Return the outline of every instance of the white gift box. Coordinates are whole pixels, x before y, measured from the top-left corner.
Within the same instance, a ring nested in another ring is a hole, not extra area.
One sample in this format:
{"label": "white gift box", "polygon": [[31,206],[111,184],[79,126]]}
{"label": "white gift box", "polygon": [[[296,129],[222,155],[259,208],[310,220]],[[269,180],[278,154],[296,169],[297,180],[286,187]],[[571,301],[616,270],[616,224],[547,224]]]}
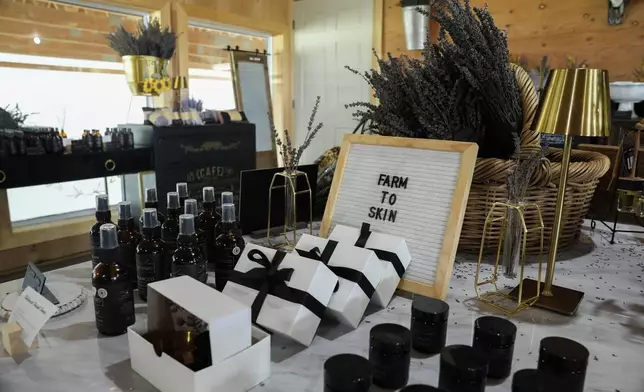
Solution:
{"label": "white gift box", "polygon": [[[296,297],[304,300],[304,304],[285,299],[270,291],[266,294],[261,303],[255,322],[270,331],[294,340],[301,344],[309,346],[314,338],[322,316],[337,284],[338,278],[323,264],[314,260],[303,258],[294,253],[285,254],[281,252],[284,256],[277,269],[278,273],[291,276],[281,282],[287,287],[282,287],[281,292],[291,293]],[[277,250],[251,244],[247,244],[235,268],[237,275],[248,273],[253,270],[260,275],[266,273],[266,267],[258,263],[259,254],[263,254],[265,258],[264,263],[269,263],[275,259]],[[252,307],[260,294],[259,290],[248,285],[241,280],[236,280],[234,274],[224,288],[223,293],[247,305]]]}
{"label": "white gift box", "polygon": [[371,232],[368,224],[363,224],[362,229],[355,228],[341,225],[336,225],[329,238],[336,241],[355,245],[361,237],[361,233],[367,233],[366,243],[362,247],[374,250],[382,265],[383,269],[382,278],[376,287],[376,289],[371,301],[381,307],[386,307],[389,303],[403,275],[411,261],[411,255],[407,246],[406,242],[403,238],[383,233]]}
{"label": "white gift box", "polygon": [[296,245],[295,250],[298,254],[307,257],[314,257],[311,251],[317,249],[321,259],[320,264],[326,264],[339,278],[339,284],[328,305],[327,312],[341,323],[356,328],[359,324],[370,300],[375,292],[375,288],[381,279],[383,270],[382,264],[372,250],[356,247],[348,243],[341,243],[309,235],[304,233]]}
{"label": "white gift box", "polygon": [[[132,368],[162,392],[216,392],[220,391],[245,392],[267,379],[270,375],[270,335],[259,329],[251,326],[250,308],[196,280],[185,276],[148,284],[148,317],[147,328],[128,327],[128,340]],[[177,323],[177,314],[193,316],[206,323],[203,327],[208,329],[211,347],[212,365],[198,371],[192,370],[165,353],[157,356],[153,344],[143,337],[149,331],[186,329],[185,323]]]}

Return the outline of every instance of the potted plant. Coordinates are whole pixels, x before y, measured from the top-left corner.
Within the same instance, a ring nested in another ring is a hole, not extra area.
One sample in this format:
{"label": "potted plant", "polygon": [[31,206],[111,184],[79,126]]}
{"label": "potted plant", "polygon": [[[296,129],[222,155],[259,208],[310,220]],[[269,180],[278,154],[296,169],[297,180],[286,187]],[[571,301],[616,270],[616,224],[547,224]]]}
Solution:
{"label": "potted plant", "polygon": [[107,35],[109,46],[117,52],[122,58],[128,85],[133,95],[156,96],[163,92],[172,89],[172,84],[167,69],[169,60],[175,53],[177,36],[167,27],[162,27],[158,19],[152,19],[147,24],[141,21],[136,32],[129,32],[121,25],[117,30]]}

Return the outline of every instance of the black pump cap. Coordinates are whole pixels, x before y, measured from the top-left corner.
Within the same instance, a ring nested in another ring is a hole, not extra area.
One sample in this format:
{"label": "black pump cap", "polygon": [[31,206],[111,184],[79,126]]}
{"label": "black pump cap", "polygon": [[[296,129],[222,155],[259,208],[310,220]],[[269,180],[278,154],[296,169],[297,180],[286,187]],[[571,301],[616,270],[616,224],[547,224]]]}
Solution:
{"label": "black pump cap", "polygon": [[517,327],[509,320],[493,316],[484,316],[479,318],[475,321],[474,332],[474,340],[477,340],[484,345],[491,346],[501,346],[510,345],[515,342]]}
{"label": "black pump cap", "polygon": [[489,361],[486,355],[481,351],[470,346],[462,345],[452,345],[444,348],[440,355],[440,371],[465,381],[479,381],[485,379],[488,371]]}
{"label": "black pump cap", "polygon": [[353,354],[340,354],[332,357],[325,361],[324,366],[324,385],[338,392],[367,392],[371,386],[372,368],[370,363],[366,358]]}
{"label": "black pump cap", "polygon": [[419,384],[415,385],[411,385],[404,388],[399,391],[401,392],[448,392],[443,389],[441,389],[427,385],[422,385]]}
{"label": "black pump cap", "polygon": [[114,224],[103,224],[100,228],[100,248],[104,250],[114,249],[118,248],[118,244],[117,229]]}
{"label": "black pump cap", "polygon": [[444,301],[437,299],[417,295],[413,297],[412,308],[412,317],[423,322],[440,323],[447,321],[449,314],[449,305]]}
{"label": "black pump cap", "polygon": [[95,197],[96,207],[96,211],[99,212],[105,212],[109,211],[109,204],[108,195],[104,194],[100,194]]}
{"label": "black pump cap", "polygon": [[546,392],[546,379],[547,375],[537,369],[523,369],[515,373],[512,380],[512,392]]}
{"label": "black pump cap", "polygon": [[155,203],[158,202],[158,197],[156,188],[146,188],[145,198],[145,202]]}
{"label": "black pump cap", "polygon": [[547,337],[542,339],[540,344],[538,368],[541,370],[547,369],[556,373],[567,373],[583,371],[587,368],[589,356],[589,352],[586,347],[573,340],[562,337]]}
{"label": "black pump cap", "polygon": [[143,228],[155,228],[160,225],[159,224],[157,213],[157,210],[153,208],[145,208],[143,211]]}
{"label": "black pump cap", "polygon": [[370,331],[370,347],[374,350],[380,353],[395,354],[403,354],[409,352],[411,347],[411,333],[409,329],[399,324],[388,324],[375,325]]}

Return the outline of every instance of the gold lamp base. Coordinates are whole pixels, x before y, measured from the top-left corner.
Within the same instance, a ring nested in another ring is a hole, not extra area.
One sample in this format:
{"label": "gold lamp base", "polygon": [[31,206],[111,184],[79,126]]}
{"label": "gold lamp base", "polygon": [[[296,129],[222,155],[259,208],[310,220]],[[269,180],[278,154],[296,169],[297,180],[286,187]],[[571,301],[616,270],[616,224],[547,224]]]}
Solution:
{"label": "gold lamp base", "polygon": [[[538,285],[537,280],[527,278],[522,281],[522,293],[524,297],[531,297],[538,296],[537,301],[531,306],[534,306],[558,313],[570,316],[575,314],[584,295],[583,292],[554,285],[551,286],[552,295],[547,296],[543,294],[544,284]],[[508,293],[511,298],[518,298],[520,292],[521,284]],[[536,292],[540,286],[541,293]]]}

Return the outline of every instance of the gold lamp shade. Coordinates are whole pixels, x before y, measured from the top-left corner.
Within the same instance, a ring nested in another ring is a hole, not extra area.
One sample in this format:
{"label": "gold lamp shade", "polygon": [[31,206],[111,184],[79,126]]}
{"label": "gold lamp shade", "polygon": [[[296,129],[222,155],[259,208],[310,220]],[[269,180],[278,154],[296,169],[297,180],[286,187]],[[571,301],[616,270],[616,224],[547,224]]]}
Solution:
{"label": "gold lamp shade", "polygon": [[561,134],[571,136],[584,136],[588,137],[609,136],[611,115],[609,82],[608,71],[600,69],[555,69],[550,72],[533,125],[536,131],[547,134]]}
{"label": "gold lamp shade", "polygon": [[178,76],[174,78],[173,83],[173,89],[175,90],[179,90],[188,88],[188,81],[187,77],[183,76]]}

